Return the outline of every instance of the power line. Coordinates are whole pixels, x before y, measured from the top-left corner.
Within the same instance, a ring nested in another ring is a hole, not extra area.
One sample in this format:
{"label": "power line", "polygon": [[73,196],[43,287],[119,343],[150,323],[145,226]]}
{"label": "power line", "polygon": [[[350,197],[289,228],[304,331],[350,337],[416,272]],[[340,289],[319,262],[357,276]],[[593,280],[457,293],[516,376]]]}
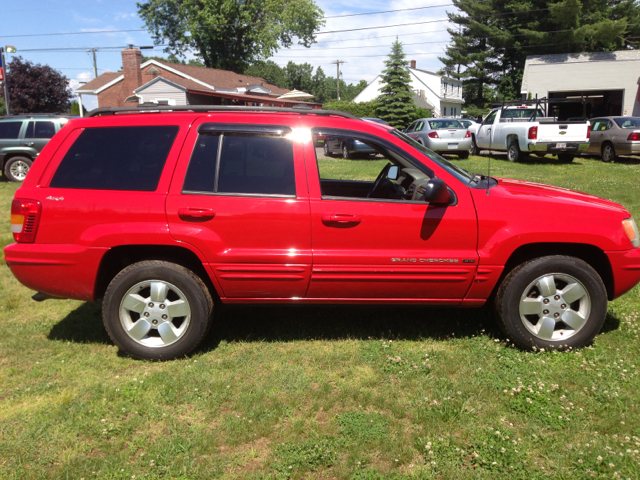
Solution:
{"label": "power line", "polygon": [[[27,37],[50,36],[72,35],[91,34],[114,33],[137,32],[143,32],[145,29],[128,29],[124,30],[111,30],[72,32],[62,32],[39,34],[3,35],[0,38],[18,38]],[[315,35],[335,33],[342,33],[346,32],[409,26],[443,22],[449,22],[450,18],[419,22],[415,22],[390,25],[386,25],[348,29],[316,32]],[[499,16],[514,15],[524,13],[547,11],[554,9],[558,9],[577,8],[572,5],[570,6],[558,6],[538,9],[534,9],[475,16],[463,17],[469,19],[485,18]],[[234,26],[234,24],[216,24],[218,25],[202,26],[198,28],[214,28],[228,26]],[[484,0],[479,0],[471,3],[478,3]]]}

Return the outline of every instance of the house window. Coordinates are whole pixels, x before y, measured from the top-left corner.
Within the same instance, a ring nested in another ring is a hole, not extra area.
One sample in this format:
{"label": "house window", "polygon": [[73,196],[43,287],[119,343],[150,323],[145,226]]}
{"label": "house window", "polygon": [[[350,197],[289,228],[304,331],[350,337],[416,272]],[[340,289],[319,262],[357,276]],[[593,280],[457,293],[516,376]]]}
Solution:
{"label": "house window", "polygon": [[446,118],[447,112],[447,107],[443,107],[443,116],[445,116]]}

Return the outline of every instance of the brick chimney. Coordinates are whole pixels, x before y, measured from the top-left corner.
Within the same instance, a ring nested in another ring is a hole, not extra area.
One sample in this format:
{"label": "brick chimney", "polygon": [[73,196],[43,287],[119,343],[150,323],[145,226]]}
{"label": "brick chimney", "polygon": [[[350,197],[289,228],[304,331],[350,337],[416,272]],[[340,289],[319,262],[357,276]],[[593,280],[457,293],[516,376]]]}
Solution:
{"label": "brick chimney", "polygon": [[123,88],[124,99],[134,94],[133,91],[142,85],[142,78],[140,66],[141,64],[141,53],[139,49],[133,48],[123,49],[122,51],[123,75],[124,73]]}
{"label": "brick chimney", "polygon": [[416,60],[411,60],[410,63],[410,67],[414,69],[416,68]]}

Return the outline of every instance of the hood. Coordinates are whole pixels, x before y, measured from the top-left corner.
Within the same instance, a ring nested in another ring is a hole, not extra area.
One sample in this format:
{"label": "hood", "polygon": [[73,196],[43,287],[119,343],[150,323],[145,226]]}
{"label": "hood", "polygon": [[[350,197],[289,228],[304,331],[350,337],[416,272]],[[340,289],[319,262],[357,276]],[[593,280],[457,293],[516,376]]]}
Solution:
{"label": "hood", "polygon": [[499,191],[501,196],[522,199],[528,197],[532,200],[546,201],[550,201],[578,207],[582,206],[585,207],[598,208],[615,212],[630,216],[628,210],[619,204],[609,200],[593,195],[569,189],[539,183],[510,179],[497,178],[498,182],[497,186],[491,189],[491,193]]}

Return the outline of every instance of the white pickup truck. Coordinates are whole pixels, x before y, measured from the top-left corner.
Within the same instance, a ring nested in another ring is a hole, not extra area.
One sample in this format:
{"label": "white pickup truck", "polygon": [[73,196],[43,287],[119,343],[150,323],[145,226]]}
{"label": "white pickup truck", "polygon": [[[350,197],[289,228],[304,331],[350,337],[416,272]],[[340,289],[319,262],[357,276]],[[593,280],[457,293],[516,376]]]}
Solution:
{"label": "white pickup truck", "polygon": [[571,121],[558,121],[553,117],[545,117],[542,109],[535,106],[508,106],[494,109],[487,116],[481,124],[472,124],[468,129],[472,135],[471,154],[478,154],[480,150],[506,151],[508,159],[513,162],[521,160],[531,153],[541,156],[548,154],[556,154],[560,161],[571,162],[576,154],[589,148],[590,124],[587,120]]}

